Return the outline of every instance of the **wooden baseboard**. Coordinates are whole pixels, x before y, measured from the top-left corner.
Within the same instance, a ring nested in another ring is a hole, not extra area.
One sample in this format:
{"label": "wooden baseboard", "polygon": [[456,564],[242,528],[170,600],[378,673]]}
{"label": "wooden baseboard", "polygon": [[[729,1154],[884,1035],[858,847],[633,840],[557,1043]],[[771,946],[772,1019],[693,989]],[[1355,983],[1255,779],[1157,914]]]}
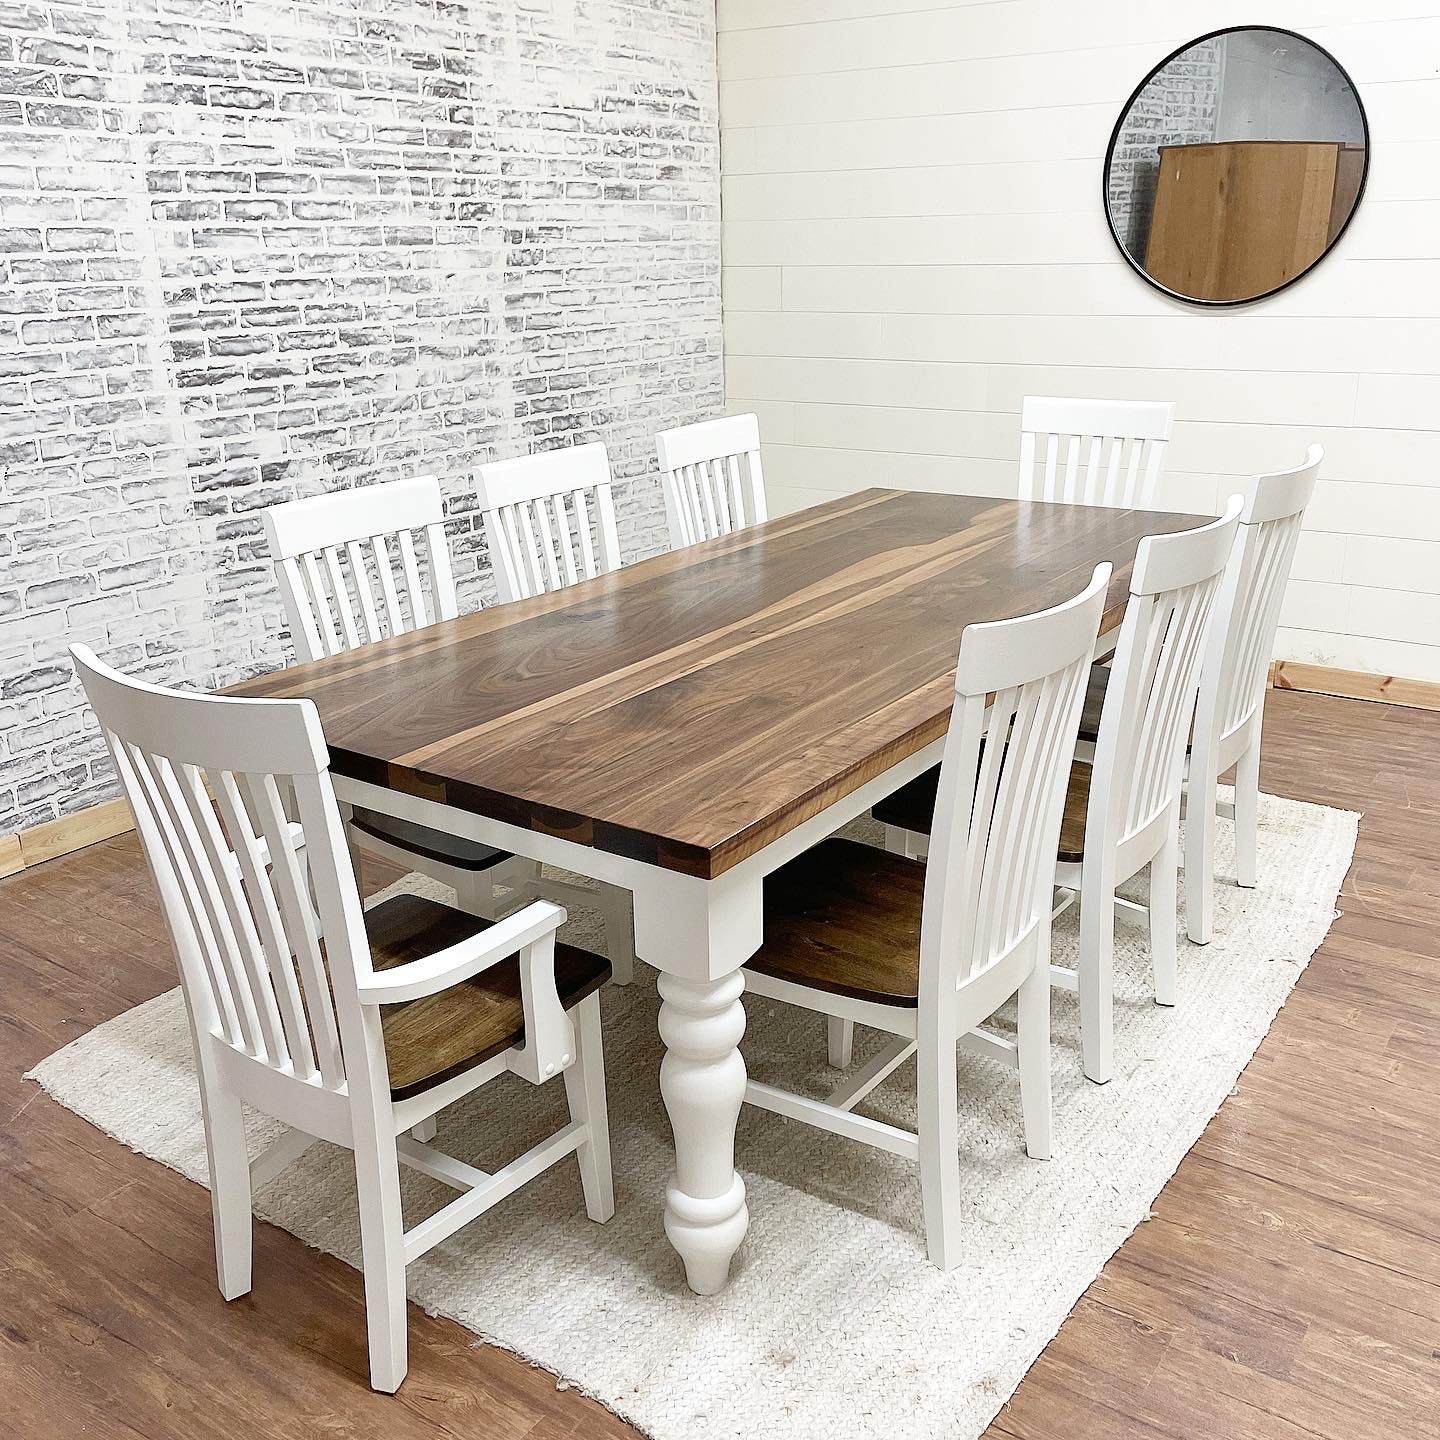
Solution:
{"label": "wooden baseboard", "polygon": [[0,878],[72,852],[133,829],[133,816],[124,798],[118,798],[0,838]]}
{"label": "wooden baseboard", "polygon": [[1323,694],[1430,710],[1440,710],[1440,683],[1343,669],[1293,661],[1273,661],[1270,668],[1270,682],[1275,688]]}

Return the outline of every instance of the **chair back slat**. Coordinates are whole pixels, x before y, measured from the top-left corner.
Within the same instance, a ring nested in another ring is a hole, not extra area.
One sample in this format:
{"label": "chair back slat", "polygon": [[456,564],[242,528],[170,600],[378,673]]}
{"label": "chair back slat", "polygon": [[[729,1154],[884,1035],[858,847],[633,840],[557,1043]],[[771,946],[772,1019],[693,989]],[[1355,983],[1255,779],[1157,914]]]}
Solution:
{"label": "chair back slat", "polygon": [[[256,1051],[256,1058],[269,1058],[274,1065],[288,1065],[307,1078],[315,1072],[313,1047],[310,1042],[304,1009],[294,973],[280,935],[274,936],[268,950],[275,963],[267,961],[267,947],[258,930],[254,910],[261,893],[259,887],[247,878],[245,856],[248,844],[228,845],[222,833],[200,772],[194,767],[185,767],[184,796],[196,834],[205,846],[205,861],[190,856],[194,872],[219,875],[226,921],[222,938],[238,955],[248,994],[253,997],[265,1037],[265,1054]],[[222,812],[226,804],[225,791],[233,782],[227,771],[208,776]],[[225,821],[231,835],[241,834],[241,829]]]}
{"label": "chair back slat", "polygon": [[[301,660],[316,659],[455,616],[458,608],[443,523],[443,507],[438,481],[423,477],[370,486],[273,506],[262,517],[296,651]],[[423,532],[423,564],[415,536]]]}
{"label": "chair back slat", "polygon": [[322,553],[325,565],[325,574],[330,587],[331,603],[338,619],[346,648],[354,648],[362,642],[355,621],[352,595],[341,563],[339,549],[334,545],[324,547]]}
{"label": "chair back slat", "polygon": [[527,556],[532,562],[532,593],[546,593],[561,588],[559,572],[556,563],[554,542],[545,512],[545,502],[539,499],[521,503],[519,508],[527,544]]}
{"label": "chair back slat", "polygon": [[295,940],[283,914],[264,856],[276,857],[276,867],[292,847],[288,835],[263,851],[252,820],[262,800],[253,777],[222,771],[208,776],[234,857],[227,868],[237,872],[249,903],[245,927],[258,939],[256,984],[267,988],[274,994],[284,1033],[271,1051],[270,1062],[278,1067],[290,1066],[300,1078],[308,1081],[317,1077],[316,1049],[309,1032],[309,1020],[294,962]]}
{"label": "chair back slat", "polygon": [[[572,531],[569,501],[572,492],[562,492],[551,498],[550,505],[553,510],[558,541],[559,556],[563,572],[563,585],[572,585],[582,578],[589,578],[583,555],[579,554],[577,534]],[[577,569],[577,555],[580,563]]]}
{"label": "chair back slat", "polygon": [[[249,896],[259,895],[257,887],[245,878],[245,861],[240,846],[232,849],[217,818],[217,807],[224,813],[234,781],[226,770],[209,776],[194,765],[181,765],[177,776],[193,830],[204,850],[204,867],[196,861],[196,868],[224,878],[220,888],[227,923],[225,929],[226,949],[238,955],[249,993],[275,997],[275,1012],[272,1016],[268,1002],[263,1009],[269,1023],[283,1026],[284,1047],[271,1046],[271,1053],[300,1054],[302,1067],[313,1068],[313,1052],[306,1033],[303,1009],[293,983],[274,984],[265,962],[265,947],[257,930],[256,918],[239,881],[250,885]],[[232,834],[241,834],[247,825],[225,821]]]}
{"label": "chair back slat", "polygon": [[925,885],[921,940],[921,1005],[952,1003],[957,994],[1048,926],[1055,851],[1085,686],[1109,582],[1110,566],[1099,566],[1084,593],[1050,610],[1010,620],[968,627],[962,638],[956,680],[956,698],[944,749]]}
{"label": "chair back slat", "polygon": [[481,466],[478,490],[499,598],[508,601],[548,593],[617,569],[620,562],[608,457],[604,445],[599,442]]}
{"label": "chair back slat", "polygon": [[339,653],[345,646],[337,627],[334,608],[326,582],[321,573],[319,552],[310,552],[300,558],[305,582],[305,600],[322,647],[317,653],[303,658],[318,658],[318,655]]}
{"label": "chair back slat", "polygon": [[1238,593],[1241,603],[1238,609],[1238,643],[1229,672],[1222,709],[1222,736],[1231,734],[1253,715],[1263,688],[1262,676],[1267,664],[1300,527],[1298,515],[1267,522],[1255,535],[1243,558]]}
{"label": "chair back slat", "polygon": [[702,498],[703,514],[699,532],[707,537],[729,532],[723,528],[707,465],[702,462],[697,462],[692,468],[698,492]]}
{"label": "chair back slat", "polygon": [[[362,643],[371,643],[382,638],[384,632],[381,627],[374,584],[355,584],[355,597],[360,607],[361,633]],[[345,549],[351,575],[359,577],[368,576],[372,565],[373,545],[369,555],[359,540],[352,540],[346,544]],[[379,580],[378,569],[375,578]]]}
{"label": "chair back slat", "polygon": [[185,995],[196,1027],[245,1056],[301,1084],[339,1091],[347,1084],[337,1003],[343,993],[359,1016],[355,986],[336,987],[333,966],[369,964],[359,899],[328,774],[326,751],[313,705],[305,701],[250,701],[180,694],[118,676],[82,647],[74,648],[76,665],[116,765],[175,940]]}
{"label": "chair back slat", "polygon": [[1020,499],[1127,508],[1152,507],[1170,434],[1173,405],[1148,402],[1088,400],[1029,396],[1022,404],[1019,495]]}
{"label": "chair back slat", "polygon": [[[419,628],[431,623],[432,618],[447,618],[437,600],[437,616],[431,617],[422,580],[418,555],[411,530],[401,530],[395,535],[400,555],[406,595],[412,611],[413,628]],[[450,598],[453,604],[453,590]]]}
{"label": "chair back slat", "polygon": [[[242,958],[237,947],[220,944],[212,926],[211,913],[201,902],[200,889],[187,868],[174,873],[170,887],[175,897],[169,905],[172,930],[182,931],[190,937],[190,949],[200,958],[207,982],[205,1007],[212,1029],[217,1029],[228,1043],[251,1054],[263,1053],[267,1046],[255,1000],[255,987],[252,977],[244,973]],[[130,802],[138,820],[149,819],[150,830],[158,832],[171,851],[181,848],[158,785],[146,754],[115,737],[112,744],[117,771],[128,796],[141,796],[139,807],[133,798]]]}
{"label": "chair back slat", "polygon": [[[743,516],[745,512],[745,481],[741,471],[741,455],[731,455],[724,458],[724,463],[729,490],[729,502],[732,513]],[[758,466],[758,450],[755,460]]]}
{"label": "chair back slat", "polygon": [[575,489],[570,492],[571,503],[575,513],[576,530],[583,572],[588,577],[592,577],[600,573],[597,565],[595,548],[591,536],[592,519],[586,491],[582,489]]}
{"label": "chair back slat", "polygon": [[1096,745],[1086,833],[1087,857],[1093,845],[1114,849],[1149,827],[1178,804],[1204,654],[1220,588],[1235,542],[1243,502],[1236,496],[1221,518],[1192,530],[1142,540],[1132,574],[1130,596],[1112,664]]}
{"label": "chair back slat", "polygon": [[695,482],[693,467],[685,465],[675,472],[677,508],[671,522],[672,548],[677,535],[684,536],[683,544],[695,543],[704,535],[703,526],[697,521],[701,508],[700,494]]}
{"label": "chair back slat", "polygon": [[731,520],[731,510],[723,460],[729,457],[718,457],[704,463],[709,485],[714,494],[716,522],[725,534],[735,527]]}
{"label": "chair back slat", "polygon": [[[337,1024],[321,947],[318,919],[274,775],[244,776],[245,790],[250,799],[250,813],[257,818],[270,860],[269,873],[275,908],[281,918],[284,938],[293,958],[284,968],[287,990],[299,998],[292,981],[302,979],[305,995],[324,1002],[310,1006],[313,1036],[306,1034],[308,1056],[328,1087],[337,1087],[343,1079]],[[298,976],[293,962],[299,962]]]}
{"label": "chair back slat", "polygon": [[1082,436],[1071,435],[1066,438],[1066,462],[1062,487],[1062,494],[1067,503],[1081,503],[1083,496],[1079,481],[1079,465],[1083,444]]}
{"label": "chair back slat", "polygon": [[672,549],[729,533],[744,526],[764,522],[767,512],[757,416],[749,414],[706,421],[658,433],[657,444]]}
{"label": "chair back slat", "polygon": [[1023,938],[1035,914],[1032,891],[1026,889],[1033,877],[1030,853],[1037,804],[1044,800],[1044,785],[1035,783],[1043,773],[1058,702],[1064,699],[1064,686],[1030,683],[1011,694],[997,717],[1010,723],[993,741],[987,734],[987,752],[998,749],[1001,758],[995,803],[986,831],[987,848],[991,836],[1008,837],[1009,847],[997,847],[981,871],[977,910],[977,935],[986,939],[982,952],[972,954],[972,974],[977,961],[983,970],[985,958],[1005,956]]}
{"label": "chair back slat", "polygon": [[1259,475],[1248,484],[1235,551],[1222,588],[1216,629],[1205,660],[1197,722],[1197,738],[1216,748],[1256,720],[1261,709],[1274,642],[1306,509],[1313,494],[1324,450],[1312,444],[1302,465],[1290,470]]}

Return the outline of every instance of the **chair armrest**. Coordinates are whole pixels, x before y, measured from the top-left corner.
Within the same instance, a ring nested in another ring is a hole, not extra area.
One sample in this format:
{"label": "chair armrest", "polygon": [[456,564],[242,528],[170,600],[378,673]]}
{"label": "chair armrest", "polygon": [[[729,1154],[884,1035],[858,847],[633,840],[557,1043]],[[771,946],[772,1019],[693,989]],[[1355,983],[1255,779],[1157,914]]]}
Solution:
{"label": "chair armrest", "polygon": [[[411,1000],[439,992],[469,978],[516,953],[538,947],[539,942],[549,939],[550,965],[550,988],[553,993],[553,936],[568,916],[562,907],[537,900],[480,933],[434,954],[358,979],[357,986],[360,1000],[366,1004],[386,1004]],[[522,952],[522,985],[524,978],[524,956]]]}

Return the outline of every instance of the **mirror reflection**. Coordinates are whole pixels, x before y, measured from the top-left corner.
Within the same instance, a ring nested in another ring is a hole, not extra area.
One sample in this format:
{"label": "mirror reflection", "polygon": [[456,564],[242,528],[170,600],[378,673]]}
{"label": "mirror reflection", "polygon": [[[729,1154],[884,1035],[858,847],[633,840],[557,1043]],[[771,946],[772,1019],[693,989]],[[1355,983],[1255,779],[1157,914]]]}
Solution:
{"label": "mirror reflection", "polygon": [[1142,84],[1114,129],[1104,183],[1111,229],[1131,264],[1155,284],[1182,299],[1221,304],[1257,299],[1289,284],[1318,262],[1341,234],[1361,195],[1367,164],[1367,128],[1360,102],[1346,73],[1326,51],[1290,31],[1245,27],[1208,36],[1170,57]]}

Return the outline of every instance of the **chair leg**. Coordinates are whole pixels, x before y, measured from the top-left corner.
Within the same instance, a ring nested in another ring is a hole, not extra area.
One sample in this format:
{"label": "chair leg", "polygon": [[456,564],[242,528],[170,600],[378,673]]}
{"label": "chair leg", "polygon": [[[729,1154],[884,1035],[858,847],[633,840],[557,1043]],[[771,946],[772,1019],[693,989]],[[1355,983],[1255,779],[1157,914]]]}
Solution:
{"label": "chair leg", "polygon": [[827,1038],[828,1062],[831,1067],[838,1069],[848,1069],[852,1063],[854,1022],[839,1016],[828,1016],[827,1021]]}
{"label": "chair leg", "polygon": [[1047,936],[1035,966],[1020,987],[1018,998],[1017,1040],[1022,1109],[1027,1153],[1036,1160],[1048,1160],[1051,1155],[1051,1094],[1049,945]]}
{"label": "chair leg", "polygon": [[514,857],[491,870],[492,886],[503,883],[510,892],[504,903],[507,909],[515,909],[535,898],[541,879],[541,867],[538,861],[520,856]]}
{"label": "chair leg", "polygon": [[[461,909],[489,920],[500,920],[533,898],[533,887],[540,881],[539,863],[519,856],[513,856],[490,869],[466,873],[456,882],[457,902]],[[508,892],[502,897],[496,889],[503,884]]]}
{"label": "chair leg", "polygon": [[343,822],[347,849],[357,885],[360,889],[363,897],[364,891],[362,859],[363,851],[359,841],[358,833],[350,822],[354,807],[343,804],[340,807]]}
{"label": "chair leg", "polygon": [[1172,1007],[1176,1002],[1177,976],[1177,893],[1178,839],[1173,829],[1163,848],[1151,861],[1149,879],[1149,903],[1150,945],[1154,978],[1156,1004]]}
{"label": "chair leg", "polygon": [[491,873],[487,870],[466,873],[456,884],[457,907],[466,912],[488,920],[496,920],[499,903]]}
{"label": "chair leg", "polygon": [[1196,944],[1210,943],[1213,924],[1214,851],[1216,823],[1215,808],[1215,785],[1213,777],[1195,780],[1193,770],[1187,793],[1184,852],[1187,929],[1189,939]]}
{"label": "chair leg", "polygon": [[1234,790],[1234,819],[1238,885],[1243,888],[1255,888],[1257,881],[1258,802],[1260,747],[1258,734],[1252,741],[1250,747],[1237,763]]}
{"label": "chair leg", "polygon": [[235,1094],[207,1077],[201,1087],[211,1192],[218,1285],[225,1299],[234,1300],[252,1289],[252,1232],[251,1179],[241,1102]]}
{"label": "chair leg", "polygon": [[1082,894],[1080,924],[1081,931],[1078,982],[1082,1028],[1083,1074],[1096,1083],[1107,1083],[1113,1075],[1113,979],[1114,901],[1113,890],[1107,886],[1092,893],[1087,887]]}
{"label": "chair leg", "polygon": [[432,1115],[411,1128],[409,1132],[412,1138],[422,1143],[427,1143],[436,1137],[438,1115]]}
{"label": "chair leg", "polygon": [[572,1013],[575,1032],[576,1054],[574,1062],[563,1072],[571,1118],[588,1126],[589,1136],[576,1150],[587,1213],[592,1220],[604,1223],[614,1214],[614,1202],[599,998],[598,993],[586,998]]}
{"label": "chair leg", "polygon": [[887,824],[885,828],[885,849],[892,853],[914,859],[919,858],[920,852],[919,838],[915,833],[900,827]]}
{"label": "chair leg", "polygon": [[375,1390],[392,1394],[398,1389],[407,1371],[407,1329],[403,1225],[394,1137],[383,1133],[354,1151],[359,1204],[371,1382]]}
{"label": "chair leg", "polygon": [[930,1260],[941,1270],[952,1270],[961,1258],[960,1185],[956,1056],[956,1038],[934,1017],[922,1017],[917,1043],[918,1138],[927,1247]]}
{"label": "chair leg", "polygon": [[599,895],[599,905],[603,918],[606,949],[610,959],[613,982],[624,987],[632,982],[634,970],[634,937],[633,900],[630,892],[620,887],[601,883]]}

